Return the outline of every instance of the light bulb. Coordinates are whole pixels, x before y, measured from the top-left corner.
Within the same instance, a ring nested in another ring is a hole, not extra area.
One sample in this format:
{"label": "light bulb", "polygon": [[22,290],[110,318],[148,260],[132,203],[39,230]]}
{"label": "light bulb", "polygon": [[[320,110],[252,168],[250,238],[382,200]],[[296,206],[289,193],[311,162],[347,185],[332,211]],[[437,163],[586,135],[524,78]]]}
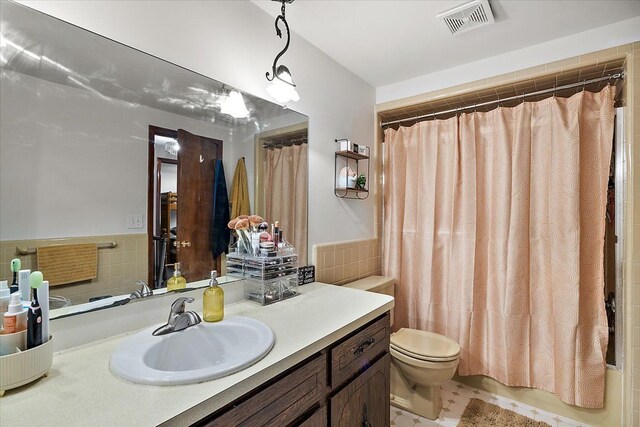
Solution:
{"label": "light bulb", "polygon": [[249,116],[249,112],[246,106],[242,95],[240,92],[233,90],[229,94],[224,100],[221,104],[221,113],[230,115],[235,118],[245,118]]}
{"label": "light bulb", "polygon": [[280,65],[277,71],[277,76],[267,88],[267,93],[280,103],[285,103],[289,101],[297,102],[300,98],[296,90],[290,73],[286,66]]}
{"label": "light bulb", "polygon": [[171,140],[173,141],[167,141],[164,146],[165,151],[172,155],[177,156],[179,149],[180,151],[180,146],[178,142],[175,140]]}

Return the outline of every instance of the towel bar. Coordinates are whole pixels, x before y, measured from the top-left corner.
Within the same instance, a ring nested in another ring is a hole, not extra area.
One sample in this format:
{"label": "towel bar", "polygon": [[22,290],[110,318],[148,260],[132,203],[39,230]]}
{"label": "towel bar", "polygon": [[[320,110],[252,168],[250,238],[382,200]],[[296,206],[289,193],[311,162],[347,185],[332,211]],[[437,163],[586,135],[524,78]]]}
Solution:
{"label": "towel bar", "polygon": [[[27,255],[36,254],[37,252],[37,248],[20,248],[16,247],[16,254],[19,255]],[[99,243],[97,244],[97,248],[100,249],[107,249],[114,248],[118,245],[116,241],[111,241],[113,242]]]}

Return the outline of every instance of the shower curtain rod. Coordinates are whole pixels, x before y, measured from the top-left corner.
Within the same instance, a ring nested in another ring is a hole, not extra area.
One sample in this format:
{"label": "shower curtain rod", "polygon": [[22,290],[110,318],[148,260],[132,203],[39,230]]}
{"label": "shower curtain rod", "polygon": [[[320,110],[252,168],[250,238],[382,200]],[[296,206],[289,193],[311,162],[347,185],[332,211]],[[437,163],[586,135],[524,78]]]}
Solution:
{"label": "shower curtain rod", "polygon": [[605,81],[619,80],[624,79],[624,72],[620,72],[609,76],[596,78],[580,82],[557,86],[547,89],[517,95],[505,98],[475,104],[427,114],[408,118],[395,120],[381,123],[380,128],[393,124],[433,117],[440,115],[462,111],[475,108],[518,99],[554,92],[561,90],[584,86],[594,83]]}

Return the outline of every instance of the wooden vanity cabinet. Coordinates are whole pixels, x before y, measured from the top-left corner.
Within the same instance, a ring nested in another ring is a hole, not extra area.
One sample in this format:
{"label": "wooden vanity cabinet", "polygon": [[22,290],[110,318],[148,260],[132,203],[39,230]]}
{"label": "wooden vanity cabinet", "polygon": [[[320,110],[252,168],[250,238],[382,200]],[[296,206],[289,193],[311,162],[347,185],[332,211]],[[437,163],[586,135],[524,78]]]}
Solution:
{"label": "wooden vanity cabinet", "polygon": [[389,380],[390,368],[390,355],[386,354],[362,374],[349,383],[331,399],[330,405],[331,409],[331,426],[340,427],[352,427],[357,426],[370,427],[387,426],[390,422]]}
{"label": "wooden vanity cabinet", "polygon": [[325,427],[329,426],[352,427],[356,426],[381,427],[390,425],[389,374],[390,370],[389,339],[390,331],[389,312],[385,314],[324,349],[320,352],[197,423],[198,426],[279,426]]}

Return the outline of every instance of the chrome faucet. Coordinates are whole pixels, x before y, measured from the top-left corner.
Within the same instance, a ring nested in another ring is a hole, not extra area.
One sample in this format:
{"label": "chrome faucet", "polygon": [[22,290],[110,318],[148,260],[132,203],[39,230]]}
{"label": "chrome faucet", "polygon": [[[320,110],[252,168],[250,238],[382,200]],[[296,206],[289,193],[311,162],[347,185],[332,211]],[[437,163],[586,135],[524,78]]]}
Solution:
{"label": "chrome faucet", "polygon": [[130,298],[132,299],[139,298],[143,298],[154,295],[153,294],[153,292],[145,282],[141,280],[137,280],[135,284],[141,285],[141,289],[135,291],[131,293]]}
{"label": "chrome faucet", "polygon": [[166,324],[156,329],[152,334],[153,336],[163,335],[183,330],[187,328],[201,323],[202,319],[195,311],[185,311],[185,304],[194,302],[194,298],[188,297],[180,297],[172,303],[168,320]]}

